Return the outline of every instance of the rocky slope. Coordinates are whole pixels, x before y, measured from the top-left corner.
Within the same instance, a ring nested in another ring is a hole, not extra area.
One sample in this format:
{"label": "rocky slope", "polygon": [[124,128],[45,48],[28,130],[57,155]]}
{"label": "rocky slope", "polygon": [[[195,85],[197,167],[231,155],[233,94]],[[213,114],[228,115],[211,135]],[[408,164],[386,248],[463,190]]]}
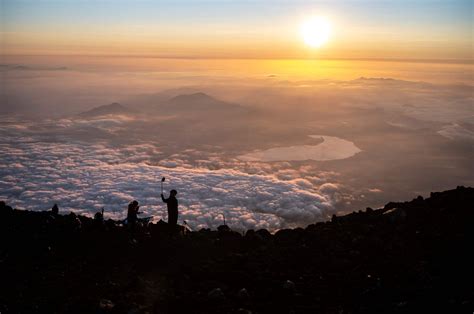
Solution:
{"label": "rocky slope", "polygon": [[427,199],[419,198],[403,203],[390,203],[380,209],[369,209],[296,229],[281,230],[273,235],[266,230],[248,231],[244,235],[234,232],[227,226],[221,226],[218,231],[205,230],[170,236],[164,223],[144,226],[133,232],[114,221],[102,221],[80,216],[14,210],[0,203],[0,313],[373,313],[440,312],[451,313],[472,312],[474,307],[473,272],[474,258],[472,252],[474,233],[474,188],[459,187],[454,190],[431,194]]}

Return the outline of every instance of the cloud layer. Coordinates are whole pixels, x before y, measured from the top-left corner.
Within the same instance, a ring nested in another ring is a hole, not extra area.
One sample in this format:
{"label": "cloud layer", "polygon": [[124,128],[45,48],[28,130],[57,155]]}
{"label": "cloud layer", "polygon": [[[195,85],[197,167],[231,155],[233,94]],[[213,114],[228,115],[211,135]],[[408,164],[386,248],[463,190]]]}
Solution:
{"label": "cloud layer", "polygon": [[180,221],[185,220],[194,228],[210,227],[214,228],[222,223],[222,214],[226,215],[226,221],[236,229],[259,228],[277,229],[287,226],[302,225],[328,218],[333,208],[333,197],[338,185],[322,184],[317,190],[309,180],[295,178],[291,173],[280,172],[275,175],[262,174],[257,172],[253,174],[231,169],[185,168],[178,162],[169,167],[160,165],[151,165],[145,162],[157,149],[149,144],[115,148],[111,148],[105,144],[61,143],[45,142],[29,136],[19,136],[13,140],[11,135],[1,137],[0,197],[15,207],[36,210],[47,210],[56,202],[60,205],[61,210],[91,214],[105,206],[107,217],[120,219],[125,217],[127,203],[136,198],[141,203],[144,216],[153,215],[155,219],[166,218],[166,208],[160,198],[160,178],[166,176],[165,193],[172,188],[179,190],[178,198],[180,202]]}
{"label": "cloud layer", "polygon": [[[452,86],[384,79],[361,79],[349,81],[265,82],[256,91],[253,80],[250,88],[237,85],[203,89],[220,98],[243,104],[255,110],[254,119],[237,120],[238,128],[224,120],[212,125],[201,121],[164,119],[146,115],[102,117],[93,119],[79,119],[74,116],[20,123],[15,115],[0,117],[0,197],[16,207],[39,210],[49,209],[56,201],[63,210],[92,213],[104,206],[109,217],[124,218],[127,203],[134,198],[140,201],[145,214],[166,218],[165,209],[159,197],[159,178],[167,176],[166,189],[175,188],[179,191],[181,219],[186,219],[194,228],[215,227],[222,222],[222,212],[234,228],[276,228],[303,225],[328,218],[334,212],[341,213],[367,206],[379,206],[390,200],[401,199],[461,184],[470,185],[472,181],[471,150],[469,144],[473,141],[472,87],[467,85]],[[327,138],[344,141],[343,150],[329,150]],[[60,103],[69,103],[69,109],[76,108],[67,99],[83,102],[82,98],[66,93]],[[325,142],[318,144],[306,136],[310,134],[325,134]],[[36,95],[32,98],[51,103],[50,97]],[[125,90],[113,85],[114,92],[118,89],[127,94]],[[121,95],[114,95],[114,102]],[[108,103],[106,99],[96,103]]]}

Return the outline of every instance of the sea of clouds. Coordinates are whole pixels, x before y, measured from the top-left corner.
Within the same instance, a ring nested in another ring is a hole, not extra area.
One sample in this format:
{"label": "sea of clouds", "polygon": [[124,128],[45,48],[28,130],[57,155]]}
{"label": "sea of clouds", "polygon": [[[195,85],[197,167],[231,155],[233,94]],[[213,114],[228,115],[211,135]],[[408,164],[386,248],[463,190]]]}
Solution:
{"label": "sea of clouds", "polygon": [[[166,218],[166,209],[160,198],[160,178],[166,176],[165,192],[177,188],[180,205],[180,222],[186,220],[195,229],[206,227],[214,228],[222,223],[222,213],[233,228],[267,228],[273,230],[285,227],[300,226],[329,218],[343,204],[350,205],[356,194],[382,194],[379,186],[356,187],[360,193],[345,190],[351,184],[340,180],[339,173],[324,171],[316,166],[279,163],[274,164],[245,161],[198,151],[184,151],[168,156],[161,154],[161,148],[157,143],[148,142],[132,145],[113,145],[109,140],[116,132],[126,128],[128,118],[83,120],[77,119],[59,119],[50,124],[17,121],[11,116],[0,119],[0,199],[17,208],[45,211],[57,202],[63,212],[73,211],[92,215],[104,206],[107,218],[125,219],[127,203],[135,199],[140,202],[143,216],[153,215],[155,220]],[[453,141],[473,141],[473,104],[472,87],[468,85],[453,86],[382,79],[359,79],[346,82],[329,81],[319,82],[308,90],[308,103],[300,106],[311,108],[315,104],[335,103],[340,106],[331,105],[332,110],[347,110],[355,108],[384,110],[387,124],[410,132],[422,128],[431,128],[434,133]],[[259,90],[259,95],[268,96],[272,104],[284,103],[285,97],[274,98],[272,90],[267,94]],[[87,141],[91,133],[103,132],[104,141]],[[298,94],[301,101],[304,87],[287,89]],[[62,138],[54,132],[58,129],[74,138]],[[248,97],[258,104],[253,94]],[[287,99],[292,99],[296,96],[290,93]],[[49,97],[34,97],[40,99]]]}
{"label": "sea of clouds", "polygon": [[172,188],[177,189],[180,206],[180,221],[186,220],[193,229],[206,227],[215,228],[222,223],[224,214],[227,223],[236,229],[265,228],[272,230],[290,226],[303,225],[326,219],[331,215],[334,208],[334,198],[338,189],[338,184],[323,182],[316,186],[306,179],[300,178],[290,171],[284,170],[271,175],[263,171],[246,171],[222,168],[214,170],[204,167],[187,167],[178,159],[176,163],[171,159],[150,165],[150,156],[159,153],[159,148],[149,144],[118,147],[112,147],[107,143],[92,143],[64,141],[60,142],[22,132],[24,126],[13,123],[0,128],[0,198],[16,208],[35,210],[49,210],[54,203],[58,203],[62,212],[73,212],[91,215],[105,207],[106,218],[125,219],[127,203],[135,199],[140,202],[143,217],[152,215],[155,221],[161,218],[167,219],[166,208],[160,198],[160,178],[166,176],[165,195]]}

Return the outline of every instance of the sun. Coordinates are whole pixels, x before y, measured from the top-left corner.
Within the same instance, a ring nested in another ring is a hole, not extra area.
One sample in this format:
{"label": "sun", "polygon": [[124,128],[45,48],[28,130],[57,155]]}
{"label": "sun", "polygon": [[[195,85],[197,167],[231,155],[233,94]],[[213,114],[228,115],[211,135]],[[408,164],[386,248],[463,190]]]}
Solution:
{"label": "sun", "polygon": [[301,29],[300,29],[302,37],[304,41],[308,46],[317,48],[325,44],[329,39],[331,32],[331,25],[327,18],[321,17],[314,17],[309,19],[301,24]]}

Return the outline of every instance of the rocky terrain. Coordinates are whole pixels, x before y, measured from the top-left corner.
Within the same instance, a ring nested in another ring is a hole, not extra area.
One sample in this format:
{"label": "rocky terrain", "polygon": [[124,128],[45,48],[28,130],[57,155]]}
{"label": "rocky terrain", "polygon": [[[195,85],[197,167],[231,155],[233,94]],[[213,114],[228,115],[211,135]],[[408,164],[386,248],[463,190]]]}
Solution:
{"label": "rocky terrain", "polygon": [[0,202],[0,313],[7,313],[405,313],[409,312],[426,313],[472,313],[474,306],[473,272],[474,257],[472,253],[474,234],[474,188],[459,187],[453,190],[431,194],[427,199],[419,197],[409,202],[391,203],[380,209],[367,209],[301,228],[281,230],[272,235],[266,230],[249,230],[243,235],[231,230],[232,226],[221,226],[217,231],[205,229],[196,232],[170,233],[165,223],[142,225],[134,231],[117,221],[97,219],[82,216],[15,210]]}

